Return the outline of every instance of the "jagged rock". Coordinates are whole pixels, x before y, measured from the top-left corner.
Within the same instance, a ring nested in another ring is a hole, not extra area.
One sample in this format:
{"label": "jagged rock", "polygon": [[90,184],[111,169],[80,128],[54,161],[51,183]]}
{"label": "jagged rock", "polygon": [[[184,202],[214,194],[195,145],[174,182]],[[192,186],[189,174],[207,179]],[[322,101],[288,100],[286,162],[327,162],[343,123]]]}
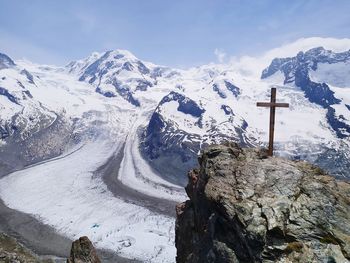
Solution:
{"label": "jagged rock", "polygon": [[273,157],[267,157],[265,152],[255,149],[242,149],[234,144],[212,146],[203,152],[199,158],[200,168],[189,172],[189,181],[186,190],[190,200],[177,206],[176,238],[177,256],[177,262],[312,262],[349,262],[350,256],[350,184],[336,179],[327,175],[320,169],[305,162],[299,162]]}
{"label": "jagged rock", "polygon": [[101,263],[100,259],[98,257],[94,247],[93,246],[90,240],[85,236],[81,237],[72,243],[70,258],[68,260],[67,258],[67,263]]}

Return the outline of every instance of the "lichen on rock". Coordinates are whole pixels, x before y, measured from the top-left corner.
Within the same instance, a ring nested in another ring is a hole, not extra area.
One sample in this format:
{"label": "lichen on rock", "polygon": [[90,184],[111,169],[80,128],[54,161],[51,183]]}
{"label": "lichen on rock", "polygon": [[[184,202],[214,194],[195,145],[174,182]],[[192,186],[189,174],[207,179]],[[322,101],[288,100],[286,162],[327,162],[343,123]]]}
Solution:
{"label": "lichen on rock", "polygon": [[200,168],[190,171],[188,175],[189,181],[186,190],[190,200],[177,206],[176,238],[177,256],[177,262],[319,262],[350,262],[350,184],[346,182],[337,180],[311,164],[300,161],[293,161],[275,157],[267,157],[266,151],[257,149],[242,149],[235,144],[209,146],[199,157]]}

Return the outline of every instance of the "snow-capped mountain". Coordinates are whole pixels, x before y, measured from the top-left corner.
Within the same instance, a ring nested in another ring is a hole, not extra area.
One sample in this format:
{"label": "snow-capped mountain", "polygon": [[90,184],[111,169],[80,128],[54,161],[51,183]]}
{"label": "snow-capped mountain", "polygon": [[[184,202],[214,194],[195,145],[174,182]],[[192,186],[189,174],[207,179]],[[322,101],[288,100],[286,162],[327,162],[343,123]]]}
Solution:
{"label": "snow-capped mountain", "polygon": [[[347,170],[349,167],[348,157],[349,157],[348,145],[350,133],[350,117],[349,113],[350,109],[349,105],[350,101],[350,80],[348,75],[350,67],[350,50],[336,53],[330,50],[326,50],[322,47],[316,47],[305,52],[299,52],[295,57],[281,58],[276,58],[271,63],[262,73],[261,78],[266,79],[282,73],[283,85],[298,88],[303,91],[305,96],[311,103],[316,104],[323,108],[328,129],[332,131],[333,137],[338,137],[331,140],[334,144],[327,143],[318,157],[317,164],[324,168],[342,175],[349,176]],[[330,168],[329,159],[337,160],[334,167]]]}
{"label": "snow-capped mountain", "polygon": [[79,81],[84,81],[92,84],[97,92],[107,97],[111,97],[120,96],[135,106],[140,106],[140,101],[133,96],[139,91],[146,91],[150,88],[157,85],[157,79],[161,77],[169,78],[171,74],[176,74],[176,72],[168,68],[154,65],[151,63],[142,62],[129,52],[125,50],[118,50],[114,51],[109,51],[102,54],[95,53],[86,59],[68,64],[67,67],[68,71],[79,76]]}
{"label": "snow-capped mountain", "polygon": [[0,174],[4,174],[18,167],[22,167],[28,164],[37,162],[47,158],[56,156],[62,152],[63,145],[67,143],[72,134],[72,131],[67,124],[67,120],[62,118],[59,110],[51,108],[51,105],[47,105],[46,101],[43,97],[37,96],[40,89],[44,89],[42,81],[39,76],[33,76],[30,72],[14,63],[10,58],[5,55],[0,54],[1,59],[0,84],[0,143],[1,147],[0,152],[1,159],[0,164],[1,169]]}
{"label": "snow-capped mountain", "polygon": [[[291,109],[278,109],[276,139],[276,148],[277,154],[290,156],[291,158],[306,159],[319,165],[329,171],[340,176],[349,176],[347,171],[349,167],[349,91],[350,83],[347,76],[349,69],[349,51],[337,53],[318,47],[305,52],[300,52],[293,57],[283,58],[276,58],[261,72],[261,78],[257,78],[253,75],[240,74],[233,65],[213,65],[191,70],[187,72],[192,76],[199,76],[193,83],[186,83],[186,78],[180,79],[176,87],[182,87],[179,91],[191,104],[194,111],[202,113],[198,116],[180,111],[183,103],[179,100],[169,103],[170,99],[166,97],[158,105],[144,134],[143,148],[156,166],[164,172],[163,166],[169,168],[169,160],[175,160],[173,152],[184,162],[194,159],[199,149],[207,143],[212,143],[227,139],[239,142],[244,146],[261,145],[267,140],[268,113],[263,109],[255,108],[256,101],[269,100],[269,87],[278,87],[278,100],[289,102]],[[193,165],[190,161],[187,166],[183,164],[184,170]],[[337,160],[330,166],[330,160]],[[201,106],[200,111],[195,109]],[[166,158],[167,154],[171,157]]]}
{"label": "snow-capped mountain", "polygon": [[[40,79],[40,75],[61,75],[61,79],[68,78],[76,85],[81,86],[91,94],[96,93],[106,98],[99,98],[99,104],[124,105],[134,114],[143,112],[148,116],[147,127],[143,127],[141,151],[155,169],[178,182],[179,178],[176,174],[183,174],[187,169],[195,164],[195,158],[200,148],[206,145],[224,140],[232,140],[240,143],[244,146],[263,145],[266,140],[266,119],[267,113],[262,109],[257,109],[254,104],[258,100],[268,99],[269,88],[275,85],[278,89],[278,99],[291,102],[291,110],[278,110],[277,121],[286,125],[286,130],[277,131],[277,151],[281,154],[286,154],[296,158],[308,159],[322,165],[323,161],[317,161],[315,156],[336,148],[346,148],[350,130],[349,117],[350,100],[347,95],[350,51],[333,52],[322,47],[316,47],[285,58],[275,58],[260,73],[246,74],[254,70],[248,67],[238,69],[235,63],[224,65],[213,64],[187,70],[173,69],[142,61],[126,50],[118,50],[101,53],[94,53],[85,59],[71,62],[64,68],[35,65],[23,61],[17,65],[6,55],[1,55],[1,67],[3,76],[1,94],[8,99],[2,108],[13,113],[2,117],[1,134],[3,139],[16,131],[26,131],[20,135],[29,134],[35,125],[43,128],[59,117],[69,130],[87,120],[82,116],[70,116],[72,111],[63,104],[57,110],[57,100],[54,106],[47,104],[47,97],[33,98],[32,92],[39,89],[40,83],[49,89],[56,80],[52,80],[48,83]],[[75,101],[82,95],[69,87],[63,87],[62,80],[60,93],[67,91],[69,98],[75,92]],[[296,115],[301,110],[297,107],[307,107],[299,121],[288,121],[289,115]],[[23,117],[21,124],[29,127],[18,128],[13,124],[20,121],[8,119]],[[26,112],[44,115],[39,118],[25,116]],[[311,114],[316,121],[302,122]],[[326,170],[334,171],[339,170],[327,164]],[[79,105],[70,102],[69,108]],[[36,75],[25,69],[32,68]],[[21,104],[25,110],[19,114],[22,109]],[[92,106],[88,111],[94,111]],[[314,118],[316,111],[318,118]]]}
{"label": "snow-capped mountain", "polygon": [[[277,72],[284,73],[284,85],[293,84],[301,89],[305,93],[305,97],[311,102],[321,106],[327,110],[327,119],[329,124],[336,133],[339,138],[344,138],[350,136],[350,131],[349,120],[345,118],[349,109],[349,102],[337,88],[344,88],[348,87],[350,83],[348,75],[350,66],[350,50],[342,53],[335,53],[322,47],[318,47],[305,52],[299,52],[295,57],[289,58],[277,58],[273,60],[269,67],[262,72],[262,79],[268,78]],[[330,86],[334,86],[332,89]]]}
{"label": "snow-capped mountain", "polygon": [[[28,61],[14,61],[5,54],[0,55],[0,176],[19,170],[0,180],[0,195],[7,205],[19,210],[36,215],[38,219],[56,228],[61,233],[72,238],[79,234],[86,233],[101,247],[119,251],[123,256],[168,263],[174,254],[172,234],[174,225],[169,212],[161,211],[155,206],[148,209],[150,203],[162,200],[178,201],[185,197],[180,186],[186,183],[186,171],[195,165],[198,151],[209,144],[229,140],[248,147],[266,146],[268,137],[269,110],[256,107],[256,101],[269,101],[271,87],[277,87],[277,101],[290,103],[289,109],[276,109],[275,153],[279,155],[310,161],[343,178],[350,179],[350,40],[306,39],[285,47],[268,52],[260,58],[245,57],[226,64],[211,64],[185,70],[168,68],[140,60],[128,51],[118,50],[92,54],[86,58],[61,67],[34,64]],[[126,217],[120,216],[113,222],[103,216],[114,210],[125,210]],[[155,243],[145,247],[136,241],[149,239],[152,235],[156,235]],[[71,194],[83,192],[85,186],[89,194],[71,199]],[[115,178],[103,177],[104,171],[113,171]],[[152,224],[141,225],[144,217],[152,218]],[[97,216],[89,219],[93,209],[103,211]],[[56,199],[61,195],[67,207],[62,206]],[[55,211],[74,216],[76,222],[67,216],[60,216]],[[130,221],[139,231],[130,233]],[[76,210],[79,205],[85,206],[88,212]],[[135,196],[139,196],[146,203],[141,205]],[[32,183],[37,181],[44,182],[36,188]],[[18,195],[28,201],[24,203],[18,200]],[[152,229],[154,221],[160,229]],[[102,208],[97,200],[104,200]],[[50,180],[56,181],[53,188]],[[130,201],[135,205],[131,210]],[[44,202],[42,192],[47,197]]]}

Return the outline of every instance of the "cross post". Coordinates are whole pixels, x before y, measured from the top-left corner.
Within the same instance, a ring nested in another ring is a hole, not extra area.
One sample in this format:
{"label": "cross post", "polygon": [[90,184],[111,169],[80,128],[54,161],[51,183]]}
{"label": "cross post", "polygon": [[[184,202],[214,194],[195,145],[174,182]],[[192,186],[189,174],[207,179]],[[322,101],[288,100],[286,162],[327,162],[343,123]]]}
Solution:
{"label": "cross post", "polygon": [[274,133],[275,117],[275,111],[276,107],[283,107],[288,108],[290,104],[286,103],[276,103],[276,88],[271,88],[271,97],[270,102],[257,102],[257,106],[260,107],[269,107],[270,109],[270,117],[269,136],[269,141],[268,156],[273,156]]}

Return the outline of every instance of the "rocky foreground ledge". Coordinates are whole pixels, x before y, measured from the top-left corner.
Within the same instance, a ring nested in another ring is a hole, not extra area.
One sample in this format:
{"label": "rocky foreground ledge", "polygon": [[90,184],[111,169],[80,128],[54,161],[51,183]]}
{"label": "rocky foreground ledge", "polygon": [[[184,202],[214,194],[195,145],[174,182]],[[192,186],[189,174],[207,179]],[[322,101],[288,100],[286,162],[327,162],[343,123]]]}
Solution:
{"label": "rocky foreground ledge", "polygon": [[177,263],[188,262],[310,262],[350,262],[350,183],[338,181],[318,168],[306,162],[299,162],[273,157],[267,157],[265,152],[255,149],[242,149],[234,144],[210,146],[199,158],[200,168],[189,172],[189,181],[186,190],[190,200],[177,206],[176,238],[177,258]]}
{"label": "rocky foreground ledge", "polygon": [[70,253],[70,257],[66,260],[61,259],[57,258],[56,259],[50,258],[45,259],[41,258],[25,247],[21,244],[17,242],[17,240],[2,233],[0,233],[0,263],[53,263],[57,262],[74,263],[101,263],[96,251],[91,241],[85,236],[81,237],[72,243],[72,245]]}

